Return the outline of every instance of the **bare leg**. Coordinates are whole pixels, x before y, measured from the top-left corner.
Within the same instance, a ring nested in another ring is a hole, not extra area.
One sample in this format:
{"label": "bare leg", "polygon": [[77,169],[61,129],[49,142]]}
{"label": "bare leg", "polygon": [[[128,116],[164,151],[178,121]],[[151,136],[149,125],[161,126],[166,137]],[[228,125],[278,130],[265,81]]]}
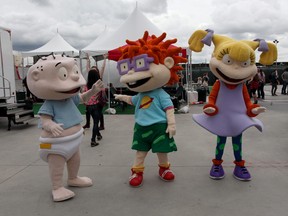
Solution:
{"label": "bare leg", "polygon": [[63,178],[63,174],[65,163],[65,158],[62,156],[54,154],[50,154],[48,157],[48,162],[49,166],[50,176],[52,182],[52,186],[53,190],[52,189],[53,200],[57,202],[58,201],[63,201],[71,198],[75,196],[74,192],[67,189],[63,187],[63,181],[62,183]]}
{"label": "bare leg", "polygon": [[144,169],[144,162],[146,157],[148,153],[148,152],[141,151],[137,151],[136,154],[136,155],[132,169],[142,168],[142,172]]}
{"label": "bare leg", "polygon": [[85,187],[92,186],[93,184],[91,179],[87,177],[79,177],[78,174],[79,169],[80,165],[80,152],[79,150],[67,161],[68,179],[68,185],[70,186],[81,187]]}
{"label": "bare leg", "polygon": [[157,153],[159,164],[161,166],[166,167],[170,165],[168,161],[168,154],[166,153]]}

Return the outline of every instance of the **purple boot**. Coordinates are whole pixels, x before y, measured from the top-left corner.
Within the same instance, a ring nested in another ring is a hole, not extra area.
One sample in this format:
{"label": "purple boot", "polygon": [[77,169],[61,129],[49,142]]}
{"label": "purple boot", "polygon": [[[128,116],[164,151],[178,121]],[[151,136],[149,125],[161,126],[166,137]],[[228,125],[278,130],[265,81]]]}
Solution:
{"label": "purple boot", "polygon": [[223,160],[219,160],[213,159],[213,164],[210,171],[210,178],[215,180],[219,180],[223,178],[224,178],[225,174],[224,170],[221,164],[222,164]]}
{"label": "purple boot", "polygon": [[251,176],[249,172],[245,166],[244,165],[245,161],[243,160],[241,161],[234,161],[234,162],[236,165],[234,169],[233,176],[237,179],[241,181],[249,181],[251,180]]}

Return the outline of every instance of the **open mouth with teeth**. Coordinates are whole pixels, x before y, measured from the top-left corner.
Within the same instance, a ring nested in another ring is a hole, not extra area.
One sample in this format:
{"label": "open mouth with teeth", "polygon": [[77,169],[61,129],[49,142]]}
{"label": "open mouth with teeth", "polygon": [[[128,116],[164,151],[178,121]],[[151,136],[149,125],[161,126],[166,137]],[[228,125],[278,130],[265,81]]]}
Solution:
{"label": "open mouth with teeth", "polygon": [[225,80],[229,82],[236,83],[242,82],[242,81],[246,79],[247,78],[241,79],[235,79],[228,77],[224,74],[217,68],[216,69],[217,73]]}
{"label": "open mouth with teeth", "polygon": [[67,91],[61,91],[60,93],[68,94],[72,94],[76,93],[80,91],[80,87]]}
{"label": "open mouth with teeth", "polygon": [[143,79],[135,81],[135,82],[126,83],[129,88],[135,88],[140,86],[144,84],[149,81],[151,77],[149,77],[144,79]]}

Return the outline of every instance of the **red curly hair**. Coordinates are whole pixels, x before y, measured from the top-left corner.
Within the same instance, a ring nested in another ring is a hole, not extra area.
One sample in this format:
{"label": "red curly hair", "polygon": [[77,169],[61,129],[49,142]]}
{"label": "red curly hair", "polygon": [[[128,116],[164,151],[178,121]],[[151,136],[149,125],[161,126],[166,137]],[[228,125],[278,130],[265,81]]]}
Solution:
{"label": "red curly hair", "polygon": [[177,83],[179,80],[179,76],[177,72],[184,68],[177,64],[187,62],[187,59],[177,55],[182,49],[181,47],[169,46],[177,42],[177,39],[162,41],[166,38],[166,33],[164,33],[157,38],[154,34],[150,37],[148,32],[146,30],[142,38],[136,41],[125,40],[128,46],[119,49],[122,54],[119,60],[123,59],[132,58],[137,55],[146,54],[150,57],[154,57],[154,63],[158,65],[159,63],[164,64],[165,57],[172,57],[174,61],[174,66],[170,70],[170,79],[167,84],[170,85]]}

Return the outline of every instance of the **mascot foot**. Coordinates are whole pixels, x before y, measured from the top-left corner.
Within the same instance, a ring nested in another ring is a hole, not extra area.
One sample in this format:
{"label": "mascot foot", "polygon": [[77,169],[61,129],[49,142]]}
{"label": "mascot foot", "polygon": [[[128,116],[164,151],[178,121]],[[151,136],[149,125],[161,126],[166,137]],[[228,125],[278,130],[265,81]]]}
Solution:
{"label": "mascot foot", "polygon": [[234,169],[233,176],[237,179],[241,181],[249,181],[251,180],[251,176],[249,172],[245,166],[245,160],[240,160],[242,161],[234,161],[235,165],[236,165]]}
{"label": "mascot foot", "polygon": [[132,170],[132,174],[130,178],[129,177],[129,182],[130,186],[135,187],[140,187],[142,185],[143,179],[143,172],[137,172],[136,174],[136,172]]}
{"label": "mascot foot", "polygon": [[58,202],[67,200],[72,198],[76,195],[75,194],[74,192],[67,189],[63,187],[61,187],[55,190],[52,190],[53,201]]}
{"label": "mascot foot", "polygon": [[90,178],[86,177],[81,177],[77,176],[77,177],[73,179],[69,179],[68,181],[68,185],[72,187],[88,187],[93,185],[92,180]]}
{"label": "mascot foot", "polygon": [[159,165],[159,177],[164,181],[173,181],[175,177],[174,172],[173,174],[172,170],[170,170],[170,166],[166,167],[163,167]]}
{"label": "mascot foot", "polygon": [[233,171],[233,176],[237,179],[241,181],[250,181],[252,179],[250,174],[246,167],[244,166],[240,167],[242,166],[235,166],[234,173]]}
{"label": "mascot foot", "polygon": [[210,176],[208,176],[212,179],[217,180],[223,179],[225,177],[225,173],[222,165],[221,164],[219,165],[215,165],[213,164],[210,171]]}

